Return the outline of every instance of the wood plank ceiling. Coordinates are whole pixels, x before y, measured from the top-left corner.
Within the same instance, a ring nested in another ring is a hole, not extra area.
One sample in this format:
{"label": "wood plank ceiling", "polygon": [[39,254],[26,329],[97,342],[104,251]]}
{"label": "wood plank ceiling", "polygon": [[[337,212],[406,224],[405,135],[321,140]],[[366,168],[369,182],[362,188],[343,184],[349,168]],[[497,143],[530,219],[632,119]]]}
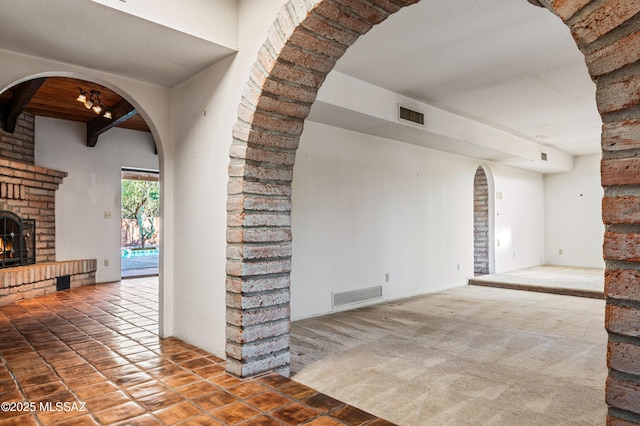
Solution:
{"label": "wood plank ceiling", "polygon": [[[91,142],[90,137],[92,133],[96,139],[98,135],[112,127],[117,127],[140,131],[150,132],[148,125],[132,106],[118,94],[108,88],[98,84],[76,79],[63,77],[51,77],[43,79],[42,85],[32,84],[30,88],[28,82],[13,87],[0,94],[0,111],[4,111],[3,118],[3,128],[6,124],[8,111],[20,96],[22,92],[27,92],[27,96],[22,96],[27,102],[22,110],[33,115],[88,123],[87,145],[95,146],[95,139]],[[109,120],[99,116],[76,100],[80,92],[80,88],[89,94],[93,90],[100,92],[100,98],[103,104],[112,109],[113,113],[113,119]],[[29,100],[28,89],[37,90]]]}

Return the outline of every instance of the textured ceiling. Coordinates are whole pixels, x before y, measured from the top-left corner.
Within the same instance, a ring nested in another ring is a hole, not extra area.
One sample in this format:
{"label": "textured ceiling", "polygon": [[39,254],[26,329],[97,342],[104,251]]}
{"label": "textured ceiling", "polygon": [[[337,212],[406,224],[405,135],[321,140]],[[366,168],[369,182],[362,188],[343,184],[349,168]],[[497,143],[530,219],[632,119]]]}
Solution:
{"label": "textured ceiling", "polygon": [[526,0],[457,0],[435,1],[424,0],[395,14],[357,41],[337,64],[336,70],[376,85],[499,128],[541,144],[551,145],[573,155],[595,153],[600,151],[600,118],[595,105],[595,86],[588,75],[583,56],[578,50],[567,27],[548,10],[530,5]]}

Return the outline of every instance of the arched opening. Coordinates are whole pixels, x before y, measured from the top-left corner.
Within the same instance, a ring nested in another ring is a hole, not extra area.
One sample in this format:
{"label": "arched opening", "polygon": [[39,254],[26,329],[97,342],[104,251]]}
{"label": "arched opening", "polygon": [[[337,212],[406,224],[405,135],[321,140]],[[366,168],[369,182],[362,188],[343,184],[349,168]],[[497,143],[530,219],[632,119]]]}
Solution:
{"label": "arched opening", "polygon": [[492,240],[490,231],[491,227],[491,218],[492,212],[490,204],[490,193],[488,177],[483,166],[478,166],[474,178],[474,275],[482,275],[491,273],[491,242]]}
{"label": "arched opening", "polygon": [[[293,2],[281,10],[266,43],[262,47],[240,107],[231,150],[229,197],[227,284],[227,367],[230,372],[244,376],[271,369],[287,372],[288,359],[288,294],[291,248],[289,213],[291,206],[289,191],[295,154],[303,122],[316,95],[317,89],[340,56],[358,37],[399,9],[415,2],[351,1],[346,5],[353,14],[343,15],[333,1],[320,1],[310,6]],[[608,227],[605,234],[604,255],[606,260],[607,330],[612,334],[625,336],[624,341],[612,338],[608,358],[612,372],[607,387],[607,401],[612,407],[609,416],[639,421],[633,395],[640,393],[631,382],[640,373],[630,362],[630,353],[638,347],[635,337],[637,291],[627,283],[637,280],[636,264],[640,237],[628,226],[639,223],[633,212],[640,200],[632,185],[639,184],[638,161],[633,154],[638,145],[636,112],[634,108],[640,101],[635,90],[639,84],[632,64],[638,59],[633,26],[623,25],[637,14],[638,8],[576,0],[554,3],[554,12],[570,27],[598,88],[597,97],[599,111],[603,119],[603,141],[602,184],[606,188],[603,203],[603,218]]]}
{"label": "arched opening", "polygon": [[[35,220],[38,261],[33,267],[38,268],[38,262],[57,262],[75,268],[75,264],[83,265],[77,277],[72,274],[68,288],[95,283],[121,281],[120,218],[120,179],[122,166],[159,170],[162,164],[160,140],[137,103],[107,82],[94,80],[89,76],[55,72],[49,72],[25,78],[6,88],[0,95],[2,106],[3,164],[8,173],[21,173],[21,169],[29,170],[36,176],[43,170],[55,177],[57,188],[55,195],[46,193],[29,183],[25,183],[24,197],[3,197],[2,204],[13,206],[14,210],[28,212]],[[159,288],[154,297],[158,300]]]}

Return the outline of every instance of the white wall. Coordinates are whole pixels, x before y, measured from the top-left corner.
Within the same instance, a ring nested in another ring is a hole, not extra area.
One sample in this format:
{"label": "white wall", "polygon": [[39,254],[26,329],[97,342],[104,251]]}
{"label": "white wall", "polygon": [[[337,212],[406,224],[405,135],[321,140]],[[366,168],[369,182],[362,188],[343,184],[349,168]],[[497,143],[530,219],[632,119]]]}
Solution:
{"label": "white wall", "polygon": [[[121,167],[131,167],[158,170],[158,156],[154,154],[154,141],[149,133],[115,128],[106,132],[99,137],[95,148],[86,147],[86,124],[42,117],[35,117],[35,165],[68,172],[67,176],[56,193],[56,261],[93,258],[98,260],[96,282],[107,282],[119,280],[121,276],[120,249]],[[110,219],[105,218],[106,211],[112,215]],[[105,267],[105,259],[109,265]]]}
{"label": "white wall", "polygon": [[524,268],[541,265],[544,261],[544,196],[543,175],[541,174],[498,164],[492,164],[491,169],[494,180],[494,194],[489,195],[494,197],[495,239],[495,273],[501,273]]}
{"label": "white wall", "polygon": [[[331,311],[331,293],[383,285],[383,299],[394,299],[464,285],[468,277],[473,275],[473,180],[478,161],[464,157],[307,121],[294,167],[292,224],[293,236],[292,297],[292,318],[297,319]],[[505,194],[499,205],[500,220],[496,220],[496,232],[510,231],[512,237],[501,246],[509,255],[497,251],[496,268],[507,270],[540,264],[543,250],[542,175],[492,164],[496,190]],[[513,221],[512,226],[500,222],[504,218]],[[389,283],[385,282],[385,273],[391,274]]]}
{"label": "white wall", "polygon": [[196,224],[192,226],[177,226],[175,234],[176,255],[174,259],[175,279],[173,308],[175,336],[221,356],[225,354],[226,305],[225,300],[226,265],[226,187],[228,179],[229,149],[242,91],[249,78],[250,66],[256,61],[258,49],[266,39],[268,26],[272,24],[283,0],[251,0],[239,2],[239,53],[223,60],[176,87],[174,91],[175,129],[173,138],[176,142],[175,159],[176,174],[174,211],[176,224]]}
{"label": "white wall", "polygon": [[229,47],[236,48],[238,43],[238,33],[237,28],[238,20],[238,0],[190,0],[168,1],[162,3],[162,7],[158,7],[157,0],[139,0],[127,2],[122,0],[91,0],[93,1],[150,21]]}
{"label": "white wall", "polygon": [[[557,265],[591,267],[604,268],[602,249],[604,229],[601,212],[601,202],[603,194],[600,179],[600,154],[575,157],[575,170],[565,173],[544,175],[545,199],[545,259],[547,264]],[[563,254],[558,254],[561,249]]]}

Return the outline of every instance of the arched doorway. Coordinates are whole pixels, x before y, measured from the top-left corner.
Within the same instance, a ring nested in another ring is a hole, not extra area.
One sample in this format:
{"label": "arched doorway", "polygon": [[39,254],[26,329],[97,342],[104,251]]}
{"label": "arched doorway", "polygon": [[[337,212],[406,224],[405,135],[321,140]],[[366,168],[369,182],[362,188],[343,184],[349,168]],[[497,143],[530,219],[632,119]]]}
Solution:
{"label": "arched doorway", "polygon": [[[245,377],[268,369],[288,372],[289,276],[291,267],[290,190],[295,155],[304,120],[322,82],[337,60],[357,38],[398,10],[417,1],[320,0],[311,4],[292,1],[282,8],[259,54],[240,106],[231,149],[230,180],[228,195],[227,338],[228,371]],[[585,56],[589,72],[597,84],[597,104],[603,121],[601,178],[604,188],[603,217],[606,227],[604,253],[606,261],[607,329],[610,333],[609,367],[611,372],[607,386],[607,402],[612,406],[610,416],[640,422],[636,402],[640,389],[634,383],[640,376],[640,370],[633,361],[640,345],[637,339],[639,297],[635,285],[640,278],[637,262],[640,257],[640,235],[632,225],[639,225],[640,192],[634,187],[640,183],[640,162],[634,154],[640,146],[638,112],[640,79],[633,64],[640,60],[639,37],[634,25],[624,25],[640,11],[637,4],[605,3],[586,0],[554,1],[550,8],[570,27],[578,47]],[[348,9],[350,14],[341,13],[341,7]]]}
{"label": "arched doorway", "polygon": [[[10,107],[9,117],[17,117],[17,122],[31,122],[31,154],[18,159],[8,152],[7,157],[21,163],[68,173],[56,194],[56,214],[51,213],[49,221],[56,234],[47,237],[56,247],[52,255],[65,259],[78,259],[95,258],[95,282],[120,281],[120,205],[119,201],[121,169],[123,165],[159,169],[162,165],[162,149],[160,137],[153,124],[137,102],[119,88],[105,81],[81,74],[51,71],[29,76],[6,87],[0,95],[3,104],[7,103]],[[23,143],[16,151],[21,152],[25,147]]]}
{"label": "arched doorway", "polygon": [[493,257],[492,248],[492,207],[490,174],[486,174],[484,166],[478,166],[474,178],[474,275],[482,275],[491,273],[494,268],[492,261]]}

